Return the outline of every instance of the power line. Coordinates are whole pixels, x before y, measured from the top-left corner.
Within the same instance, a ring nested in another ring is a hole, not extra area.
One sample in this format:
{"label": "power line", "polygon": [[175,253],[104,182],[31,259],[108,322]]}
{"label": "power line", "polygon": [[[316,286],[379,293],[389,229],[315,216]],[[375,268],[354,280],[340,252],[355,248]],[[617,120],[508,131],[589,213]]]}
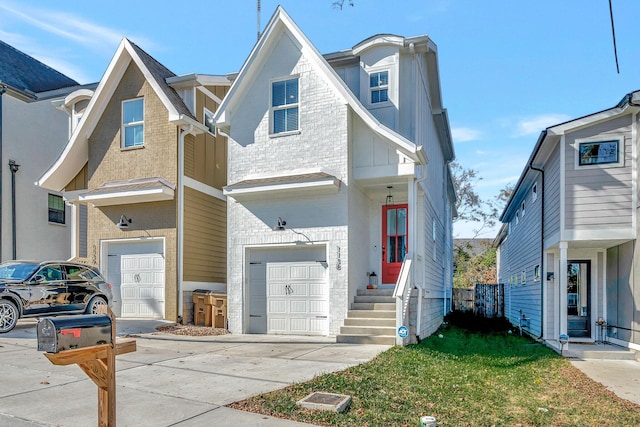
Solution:
{"label": "power line", "polygon": [[612,0],[609,0],[610,17],[611,23],[612,34],[614,51],[616,66],[617,71],[618,75],[620,73],[618,59],[616,41],[615,30],[613,13],[612,6]]}

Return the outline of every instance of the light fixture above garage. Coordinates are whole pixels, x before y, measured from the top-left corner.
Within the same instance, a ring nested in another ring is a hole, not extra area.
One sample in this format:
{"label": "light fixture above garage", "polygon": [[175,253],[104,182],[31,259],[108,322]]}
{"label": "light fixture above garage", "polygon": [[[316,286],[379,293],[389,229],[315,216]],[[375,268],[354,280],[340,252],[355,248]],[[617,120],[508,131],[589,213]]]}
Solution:
{"label": "light fixture above garage", "polygon": [[132,220],[124,215],[123,213],[120,218],[120,220],[117,225],[121,230],[123,229],[127,229],[132,222]]}
{"label": "light fixture above garage", "polygon": [[273,231],[281,231],[285,230],[286,221],[279,217],[277,223],[277,224],[274,228],[273,226]]}

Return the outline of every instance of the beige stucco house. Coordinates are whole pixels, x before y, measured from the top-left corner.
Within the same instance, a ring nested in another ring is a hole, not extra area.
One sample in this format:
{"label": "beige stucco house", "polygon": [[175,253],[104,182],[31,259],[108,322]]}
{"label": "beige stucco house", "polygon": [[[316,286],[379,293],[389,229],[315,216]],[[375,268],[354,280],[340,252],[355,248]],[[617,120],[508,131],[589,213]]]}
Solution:
{"label": "beige stucco house", "polygon": [[191,317],[191,292],[195,289],[226,290],[226,202],[221,189],[226,183],[226,138],[216,135],[211,118],[230,86],[230,81],[223,76],[193,74],[177,76],[128,39],[123,39],[95,92],[84,90],[71,93],[59,107],[69,113],[72,134],[62,154],[37,182],[39,186],[61,192],[72,207],[72,258],[99,267],[114,288],[114,312],[121,317],[159,318],[188,321]]}

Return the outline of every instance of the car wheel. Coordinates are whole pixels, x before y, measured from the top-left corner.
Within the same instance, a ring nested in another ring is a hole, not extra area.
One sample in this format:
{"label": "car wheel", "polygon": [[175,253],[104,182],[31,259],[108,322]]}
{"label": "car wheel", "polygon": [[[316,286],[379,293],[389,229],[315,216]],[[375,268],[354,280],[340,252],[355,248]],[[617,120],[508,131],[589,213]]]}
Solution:
{"label": "car wheel", "polygon": [[86,311],[87,314],[100,314],[100,308],[108,305],[107,304],[107,303],[103,298],[99,297],[96,297],[92,298],[87,306]]}
{"label": "car wheel", "polygon": [[16,325],[19,317],[19,313],[16,305],[12,302],[3,298],[0,302],[0,333],[5,333],[11,331]]}

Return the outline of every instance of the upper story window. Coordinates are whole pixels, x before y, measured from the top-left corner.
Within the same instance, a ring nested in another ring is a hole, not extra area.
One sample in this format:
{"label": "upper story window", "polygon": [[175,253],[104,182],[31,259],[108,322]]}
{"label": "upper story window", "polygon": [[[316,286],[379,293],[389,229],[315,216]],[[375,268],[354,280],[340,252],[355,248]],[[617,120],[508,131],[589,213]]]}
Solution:
{"label": "upper story window", "polygon": [[532,202],[534,202],[536,201],[538,196],[537,191],[537,183],[534,183],[533,187],[532,188]]}
{"label": "upper story window", "polygon": [[135,147],[144,145],[144,98],[136,98],[138,99],[127,100],[122,102],[122,144],[123,148]]}
{"label": "upper story window", "polygon": [[612,136],[610,135],[605,138],[597,139],[582,139],[576,140],[576,167],[582,168],[615,167],[624,166],[624,136]]}
{"label": "upper story window", "polygon": [[207,128],[209,133],[215,136],[216,132],[215,129],[214,114],[210,111],[208,109],[204,108],[204,115],[203,113],[204,120],[204,124]]}
{"label": "upper story window", "polygon": [[48,221],[52,223],[65,224],[65,206],[63,198],[60,196],[52,194],[48,194]]}
{"label": "upper story window", "polygon": [[523,217],[525,216],[525,202],[523,201],[521,205],[522,218]]}
{"label": "upper story window", "polygon": [[516,217],[515,221],[516,225],[518,225],[520,220],[520,211],[518,211],[520,210],[516,211]]}
{"label": "upper story window", "polygon": [[388,102],[389,73],[388,71],[384,71],[380,72],[375,72],[370,74],[370,81],[369,85],[370,89],[370,99],[372,104],[383,103]]}
{"label": "upper story window", "polygon": [[273,134],[295,131],[299,130],[299,95],[298,91],[299,87],[298,83],[299,77],[289,79],[276,81],[272,82],[271,94],[272,130]]}

